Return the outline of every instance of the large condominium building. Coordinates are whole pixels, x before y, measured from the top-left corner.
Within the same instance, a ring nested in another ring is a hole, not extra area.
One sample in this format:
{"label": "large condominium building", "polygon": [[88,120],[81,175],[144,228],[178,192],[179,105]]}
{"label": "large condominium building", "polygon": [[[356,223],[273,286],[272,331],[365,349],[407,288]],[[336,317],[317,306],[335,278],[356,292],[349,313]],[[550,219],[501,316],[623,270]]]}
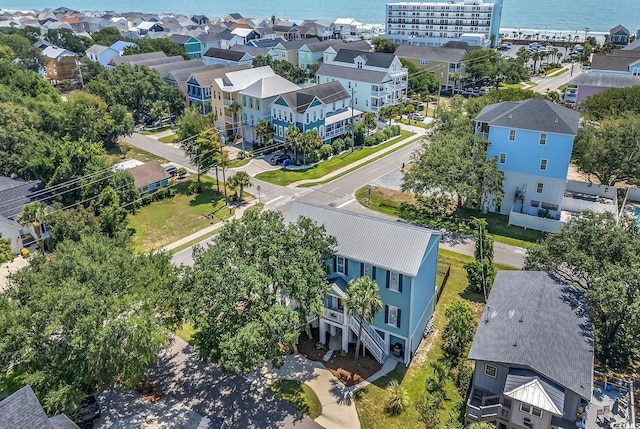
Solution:
{"label": "large condominium building", "polygon": [[497,0],[493,3],[483,3],[483,0],[465,0],[461,2],[450,1],[446,2],[409,2],[387,3],[386,8],[386,32],[385,37],[396,43],[429,46],[440,46],[450,41],[463,41],[472,46],[478,46],[485,47],[496,44],[498,40],[502,9],[502,0]]}

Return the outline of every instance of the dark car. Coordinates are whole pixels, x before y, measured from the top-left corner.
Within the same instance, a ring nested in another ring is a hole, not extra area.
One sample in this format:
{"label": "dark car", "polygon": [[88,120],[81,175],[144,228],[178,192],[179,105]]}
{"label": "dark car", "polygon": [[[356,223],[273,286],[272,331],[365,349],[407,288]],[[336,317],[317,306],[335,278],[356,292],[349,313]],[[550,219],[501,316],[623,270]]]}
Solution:
{"label": "dark car", "polygon": [[282,164],[286,161],[291,159],[290,155],[284,154],[276,154],[271,158],[270,163],[273,165],[277,165]]}
{"label": "dark car", "polygon": [[165,166],[164,167],[165,171],[171,175],[172,176],[178,175],[177,174],[177,167],[173,165],[167,165]]}
{"label": "dark car", "polygon": [[101,413],[99,405],[94,395],[90,395],[83,400],[80,404],[80,408],[72,417],[73,422],[82,429],[89,429],[93,428],[93,422],[100,417]]}

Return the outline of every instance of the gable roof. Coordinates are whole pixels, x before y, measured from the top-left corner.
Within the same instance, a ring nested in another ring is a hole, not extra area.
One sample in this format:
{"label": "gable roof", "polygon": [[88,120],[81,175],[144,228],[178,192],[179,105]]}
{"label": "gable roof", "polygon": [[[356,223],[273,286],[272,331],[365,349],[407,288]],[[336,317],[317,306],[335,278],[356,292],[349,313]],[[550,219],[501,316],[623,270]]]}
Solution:
{"label": "gable roof", "polygon": [[115,51],[122,52],[127,47],[134,46],[132,47],[137,47],[138,45],[132,42],[124,41],[120,40],[115,42],[110,46],[111,48],[117,50]]}
{"label": "gable roof", "polygon": [[215,48],[209,48],[202,56],[213,58],[223,59],[224,60],[238,62],[244,58],[247,53],[239,51],[227,49]]}
{"label": "gable roof", "polygon": [[248,68],[248,65],[245,69],[237,69],[232,71],[230,70],[222,76],[215,79],[215,81],[219,88],[230,92],[243,90],[252,84],[261,79],[266,77],[275,76],[275,73],[270,66],[266,66],[254,68]]}
{"label": "gable roof", "polygon": [[45,429],[70,428],[77,429],[78,427],[63,414],[59,415],[65,417],[53,417],[49,419],[34,393],[31,387],[28,384],[0,402],[0,428],[23,429],[34,429],[32,428]]}
{"label": "gable roof", "polygon": [[529,369],[515,368],[510,368],[508,372],[503,390],[504,394],[521,401],[527,402],[535,406],[556,414],[563,414],[558,411],[563,409],[565,396],[564,390],[561,386]]}
{"label": "gable roof", "polygon": [[566,86],[581,86],[579,85],[610,88],[623,88],[638,85],[640,85],[640,78],[636,76],[624,75],[616,75],[592,73],[581,73],[568,82]]}
{"label": "gable roof", "polygon": [[56,59],[62,56],[76,56],[76,54],[68,50],[54,46],[48,46],[42,50],[42,55],[48,58],[55,59]]}
{"label": "gable roof", "polygon": [[622,25],[618,25],[616,26],[609,31],[610,35],[613,35],[620,32],[621,33],[628,35],[630,34],[629,30],[625,27]]}
{"label": "gable roof", "polygon": [[517,102],[501,102],[487,106],[476,116],[475,121],[487,123],[493,126],[497,126],[563,134],[576,135],[578,128],[580,117],[579,113],[571,109],[556,104],[548,100],[537,98],[532,98]]}
{"label": "gable roof", "polygon": [[304,44],[300,49],[305,47],[311,52],[322,52],[328,48],[334,45],[342,44],[343,42],[341,40],[337,40],[333,39],[334,40],[318,41],[310,41]]}
{"label": "gable roof", "polygon": [[468,357],[473,360],[494,362],[527,367],[577,394],[588,401],[591,397],[593,377],[593,331],[589,320],[584,292],[544,272],[534,271],[499,271],[496,276],[481,320],[473,341]]}
{"label": "gable roof", "polygon": [[178,55],[177,56],[154,58],[150,58],[133,61],[128,63],[128,65],[133,66],[137,65],[151,67],[151,66],[169,64],[181,63],[185,62],[184,58]]}
{"label": "gable roof", "polygon": [[300,89],[299,86],[278,75],[275,75],[262,78],[241,91],[240,94],[256,98],[263,99],[276,96],[288,92]]}
{"label": "gable roof", "polygon": [[640,50],[640,38],[636,38],[634,41],[623,47],[622,47],[621,51],[633,51]]}
{"label": "gable roof", "polygon": [[183,45],[190,41],[192,37],[188,35],[176,34],[171,34],[173,35],[169,36],[169,40],[170,40],[181,45]]}
{"label": "gable roof", "polygon": [[282,98],[288,106],[298,113],[303,113],[316,98],[326,104],[349,98],[349,95],[342,85],[336,81],[330,82],[301,89],[282,94]]}
{"label": "gable roof", "polygon": [[316,75],[321,76],[326,76],[351,80],[376,84],[384,82],[387,76],[386,72],[382,71],[361,69],[353,67],[349,67],[336,64],[322,63],[318,69]]}
{"label": "gable roof", "polygon": [[533,405],[533,406],[560,416],[562,416],[562,412],[557,405],[553,402],[538,378],[534,378],[529,381],[521,385],[515,387],[511,390],[504,392],[504,395],[521,402]]}
{"label": "gable roof", "polygon": [[372,67],[383,68],[388,69],[396,57],[395,54],[378,52],[365,52],[357,50],[342,48],[337,54],[334,60],[336,62],[340,62],[352,64],[354,63],[355,58],[359,56],[365,59],[365,65]]}
{"label": "gable roof", "polygon": [[204,65],[201,59],[186,60],[188,61],[149,65],[149,67],[157,71],[160,75],[162,77],[166,78],[172,71],[192,68]]}
{"label": "gable roof", "polygon": [[337,239],[336,253],[347,258],[369,263],[382,268],[399,272],[412,277],[416,276],[426,253],[431,250],[429,246],[432,237],[436,237],[436,252],[440,232],[403,223],[395,222],[354,213],[345,210],[299,202],[295,202],[286,217],[284,222],[291,223],[296,222],[301,216],[309,218],[319,225],[324,225],[327,234],[333,236]]}
{"label": "gable roof", "polygon": [[9,218],[13,218],[21,213],[23,206],[31,202],[47,199],[45,194],[40,192],[44,187],[41,181],[28,182],[12,179],[8,177],[0,177],[0,215]]}
{"label": "gable roof", "polygon": [[123,64],[129,64],[133,62],[150,59],[166,58],[166,54],[161,51],[145,53],[116,57],[114,58],[108,64],[115,66]]}
{"label": "gable roof", "polygon": [[399,45],[395,53],[399,57],[441,62],[456,63],[460,62],[467,53],[467,51],[463,49],[459,49],[439,47],[433,47],[410,45]]}
{"label": "gable roof", "polygon": [[598,54],[593,55],[591,67],[594,70],[601,70],[622,71],[626,72],[629,71],[629,66],[633,63],[640,59],[640,51],[621,51],[614,55]]}
{"label": "gable roof", "polygon": [[277,45],[280,45],[284,50],[289,51],[297,51],[303,46],[308,43],[308,40],[302,39],[297,39],[299,40],[294,40],[281,42]]}
{"label": "gable roof", "polygon": [[127,170],[134,177],[134,185],[139,188],[170,178],[169,174],[159,162],[150,162],[145,164],[131,168]]}
{"label": "gable roof", "polygon": [[110,47],[94,44],[84,52],[87,54],[94,54],[99,56],[100,55],[105,51],[110,48]]}
{"label": "gable roof", "polygon": [[224,68],[223,64],[206,65],[197,65],[183,69],[175,69],[170,71],[167,75],[166,79],[175,82],[179,84],[185,82],[195,73],[204,71]]}
{"label": "gable roof", "polygon": [[221,67],[211,68],[193,73],[187,80],[194,80],[202,87],[210,87],[217,78],[224,76],[227,72],[235,70],[244,70],[250,68],[246,65],[241,65],[227,68],[221,65],[218,65]]}

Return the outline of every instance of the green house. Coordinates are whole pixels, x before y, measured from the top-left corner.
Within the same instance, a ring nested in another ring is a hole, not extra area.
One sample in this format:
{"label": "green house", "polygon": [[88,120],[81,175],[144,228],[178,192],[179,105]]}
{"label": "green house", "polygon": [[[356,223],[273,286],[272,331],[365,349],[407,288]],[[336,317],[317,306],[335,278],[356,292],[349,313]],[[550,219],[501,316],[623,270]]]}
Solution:
{"label": "green house", "polygon": [[169,37],[169,40],[173,41],[183,47],[190,60],[191,59],[197,59],[201,58],[202,54],[202,46],[199,40],[187,35],[174,34]]}

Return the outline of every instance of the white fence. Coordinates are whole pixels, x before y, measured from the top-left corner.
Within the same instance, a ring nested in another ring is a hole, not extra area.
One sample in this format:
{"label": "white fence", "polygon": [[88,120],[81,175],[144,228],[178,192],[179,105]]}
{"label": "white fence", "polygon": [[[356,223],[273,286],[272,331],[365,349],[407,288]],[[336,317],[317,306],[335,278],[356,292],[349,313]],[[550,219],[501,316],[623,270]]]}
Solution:
{"label": "white fence", "polygon": [[550,232],[555,233],[559,232],[564,223],[558,220],[529,215],[511,211],[509,218],[509,225],[513,225],[522,227],[526,229],[532,229],[545,232]]}

